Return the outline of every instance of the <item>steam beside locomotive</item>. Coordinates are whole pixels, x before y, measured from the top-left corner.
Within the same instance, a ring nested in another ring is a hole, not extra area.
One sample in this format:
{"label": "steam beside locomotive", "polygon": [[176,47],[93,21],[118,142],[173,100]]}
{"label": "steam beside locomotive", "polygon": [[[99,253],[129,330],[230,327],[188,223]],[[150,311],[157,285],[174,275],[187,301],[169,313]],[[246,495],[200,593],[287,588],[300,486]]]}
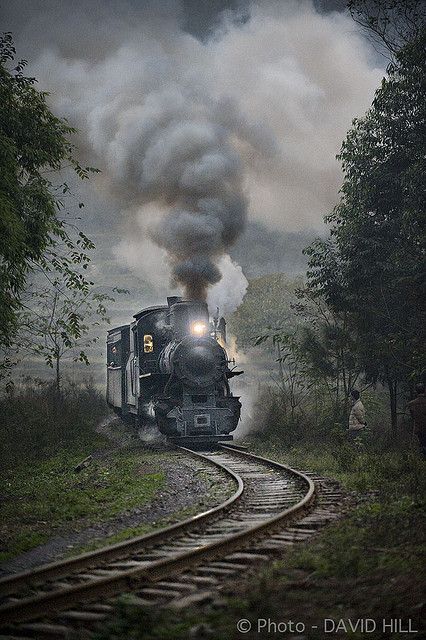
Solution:
{"label": "steam beside locomotive", "polygon": [[232,395],[229,382],[230,378],[241,373],[230,369],[226,349],[226,325],[223,318],[216,317],[210,322],[206,302],[187,301],[177,297],[169,297],[167,306],[150,307],[137,313],[132,323],[109,330],[107,340],[107,402],[123,419],[133,421],[142,429],[155,421],[160,432],[173,441],[200,442],[230,440],[239,420],[241,407],[240,398]]}

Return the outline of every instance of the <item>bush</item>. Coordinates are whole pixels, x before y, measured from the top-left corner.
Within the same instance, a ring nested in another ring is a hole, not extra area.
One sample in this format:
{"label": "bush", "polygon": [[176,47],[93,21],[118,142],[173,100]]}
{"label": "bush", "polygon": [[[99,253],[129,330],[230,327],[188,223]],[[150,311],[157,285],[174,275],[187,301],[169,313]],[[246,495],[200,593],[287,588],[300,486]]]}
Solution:
{"label": "bush", "polygon": [[4,470],[10,469],[23,460],[39,460],[48,458],[64,448],[80,449],[96,439],[95,426],[109,411],[103,396],[93,385],[91,381],[79,385],[68,383],[59,397],[52,385],[43,381],[26,379],[22,385],[16,387],[13,394],[0,400],[0,414],[2,418],[2,424],[0,428],[0,455],[4,463]]}
{"label": "bush", "polygon": [[286,393],[277,388],[267,387],[262,390],[257,401],[254,406],[250,436],[255,440],[272,444],[278,443],[282,446],[289,446],[306,442],[328,442],[343,441],[345,437],[345,419],[341,412],[334,409],[327,401],[325,397],[317,397],[313,395],[307,397],[292,410]]}
{"label": "bush", "polygon": [[285,462],[297,468],[311,470],[323,475],[335,477],[342,481],[347,488],[362,493],[375,492],[382,501],[390,501],[396,497],[409,496],[415,503],[419,503],[426,490],[425,464],[420,455],[418,444],[412,437],[408,428],[400,429],[396,434],[391,431],[384,398],[377,392],[365,393],[364,397],[368,418],[368,430],[353,442],[348,441],[346,419],[334,411],[324,394],[322,401],[308,396],[292,415],[288,410],[285,395],[279,389],[267,388],[261,393],[253,414],[253,428],[249,436],[253,447],[262,454]]}
{"label": "bush", "polygon": [[[295,405],[292,409],[288,390],[277,387],[263,387],[254,406],[249,430],[251,439],[263,442],[278,443],[284,446],[302,445],[306,443],[326,443],[330,446],[339,448],[348,442],[347,434],[348,416],[343,402],[337,407],[331,400],[326,390],[315,389],[296,399]],[[411,448],[413,443],[411,434],[412,426],[411,421],[406,419],[401,420],[399,430],[395,433],[390,428],[390,418],[386,393],[381,388],[375,390],[368,390],[363,393],[363,401],[365,406],[368,426],[357,445],[377,452],[407,450]],[[353,445],[348,448],[353,452]]]}

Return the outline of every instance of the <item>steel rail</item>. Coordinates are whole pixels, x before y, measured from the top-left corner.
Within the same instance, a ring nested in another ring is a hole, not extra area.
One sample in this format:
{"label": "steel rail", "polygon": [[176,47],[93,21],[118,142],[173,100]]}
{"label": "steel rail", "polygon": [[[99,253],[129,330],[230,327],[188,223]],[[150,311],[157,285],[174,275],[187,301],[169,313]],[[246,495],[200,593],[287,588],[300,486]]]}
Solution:
{"label": "steel rail", "polygon": [[[0,621],[2,625],[48,617],[63,609],[72,606],[134,590],[142,583],[146,584],[153,583],[171,575],[196,566],[200,561],[211,560],[230,553],[261,536],[266,532],[288,523],[302,515],[315,499],[315,486],[312,480],[301,472],[296,471],[285,465],[268,459],[223,445],[222,449],[233,454],[285,472],[307,485],[307,492],[297,503],[275,515],[266,519],[242,532],[224,536],[221,540],[199,546],[195,549],[183,552],[172,557],[144,563],[139,567],[134,568],[78,585],[9,603],[0,609]],[[170,531],[170,527],[156,533],[155,538],[163,540],[163,531]],[[223,463],[215,461],[222,468],[229,470]],[[173,525],[174,533],[179,529],[179,525]],[[242,481],[240,477],[239,488],[242,494]],[[192,452],[197,456],[205,458],[202,454]],[[192,518],[187,523],[194,522]]]}
{"label": "steel rail", "polygon": [[210,464],[229,474],[237,485],[236,491],[224,502],[208,510],[190,517],[182,521],[168,526],[157,531],[139,536],[70,558],[53,562],[33,569],[0,578],[0,597],[8,595],[24,588],[32,587],[40,582],[60,578],[83,569],[88,569],[99,564],[121,559],[126,556],[142,550],[146,545],[165,540],[176,533],[192,527],[197,524],[206,522],[220,513],[226,510],[240,498],[244,488],[241,478],[230,469],[207,457],[184,447],[177,447],[189,455],[201,459]]}

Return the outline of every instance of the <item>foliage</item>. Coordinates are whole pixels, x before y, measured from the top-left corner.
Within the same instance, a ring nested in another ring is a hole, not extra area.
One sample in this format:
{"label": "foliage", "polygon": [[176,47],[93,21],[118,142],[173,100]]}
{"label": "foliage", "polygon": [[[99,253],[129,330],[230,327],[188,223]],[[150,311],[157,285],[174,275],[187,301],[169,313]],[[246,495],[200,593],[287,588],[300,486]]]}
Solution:
{"label": "foliage", "polygon": [[291,332],[276,328],[272,333],[265,333],[256,339],[255,345],[270,341],[277,347],[281,378],[281,388],[283,397],[288,396],[290,402],[292,418],[294,418],[297,405],[310,393],[326,392],[328,398],[333,404],[333,413],[338,413],[347,409],[349,391],[353,388],[360,374],[360,369],[356,356],[356,346],[348,328],[348,319],[346,313],[335,312],[325,304],[321,297],[315,295],[311,286],[295,290],[297,301],[290,305],[297,322]]}
{"label": "foliage", "polygon": [[[27,379],[21,385],[16,385],[11,396],[0,401],[0,411],[4,418],[0,431],[0,456],[2,463],[0,474],[0,493],[2,501],[1,545],[0,556],[5,559],[42,543],[68,523],[85,518],[91,523],[107,519],[150,500],[157,490],[162,487],[164,478],[162,473],[156,471],[139,473],[140,466],[147,457],[153,457],[156,464],[159,456],[130,446],[111,455],[109,441],[97,433],[96,427],[109,413],[103,395],[89,383],[81,386],[70,384],[64,386],[60,399],[52,386],[44,382]],[[89,454],[94,454],[92,464],[78,473],[74,473],[75,466]]]}
{"label": "foliage", "polygon": [[[297,433],[294,424],[281,413],[274,424],[265,416],[257,431],[253,431],[249,437],[250,446],[263,455],[268,456],[297,468],[307,468],[321,475],[337,478],[347,489],[366,494],[374,490],[374,496],[385,502],[406,495],[418,502],[422,502],[426,490],[425,463],[421,458],[417,441],[407,430],[391,437],[386,429],[387,416],[383,406],[371,407],[369,399],[365,401],[370,410],[369,418],[373,427],[356,442],[348,442],[343,424],[336,422],[333,426],[327,418],[327,409],[317,414],[307,413],[303,423],[297,422]],[[269,401],[270,406],[274,401],[273,397]]]}
{"label": "foliage", "polygon": [[[344,176],[340,202],[326,220],[330,225],[330,238],[315,240],[305,251],[309,259],[306,285],[290,281],[283,275],[266,276],[250,282],[245,301],[232,318],[231,329],[236,335],[239,346],[266,345],[276,358],[280,368],[279,393],[272,405],[286,422],[286,434],[296,434],[295,421],[318,412],[318,398],[324,399],[329,410],[329,423],[346,423],[349,391],[356,385],[363,390],[372,385],[386,385],[389,392],[391,423],[394,430],[401,410],[412,391],[415,380],[425,376],[423,357],[426,324],[424,267],[425,261],[425,167],[423,141],[426,135],[425,81],[426,73],[426,30],[417,26],[410,32],[411,40],[397,53],[366,117],[354,120],[338,156],[342,163]],[[380,12],[386,4],[402,11],[398,3],[376,2],[369,7]],[[351,6],[360,10],[363,3],[353,2]],[[416,3],[409,3],[407,11],[411,11]]]}
{"label": "foliage", "polygon": [[188,640],[188,628],[183,620],[186,616],[178,615],[170,610],[158,607],[142,608],[137,598],[131,594],[125,594],[118,601],[114,618],[94,633],[94,640],[122,640],[126,639],[139,640],[183,640]]}
{"label": "foliage", "polygon": [[[59,523],[79,517],[98,516],[101,508],[103,517],[118,515],[125,510],[142,504],[149,501],[164,479],[162,472],[136,473],[141,463],[141,452],[133,450],[118,454],[109,460],[96,460],[78,474],[74,474],[74,467],[81,459],[81,454],[74,452],[64,452],[49,460],[35,465],[33,473],[30,478],[21,465],[6,481],[7,491],[6,496],[12,495],[21,497],[19,509],[15,503],[4,510],[4,517],[11,518],[19,522],[25,514],[30,515],[35,519],[45,519],[48,515]],[[58,494],[62,495],[60,502],[55,499]],[[31,505],[27,500],[31,495]]]}
{"label": "foliage", "polygon": [[348,0],[348,8],[353,19],[363,28],[373,41],[382,49],[394,56],[405,45],[418,37],[425,24],[426,10],[424,0],[368,0]]}
{"label": "foliage", "polygon": [[[303,414],[302,405],[307,395],[315,395],[319,387],[333,397],[341,393],[340,382],[336,385],[335,375],[336,366],[342,363],[342,354],[349,359],[342,346],[342,335],[338,333],[336,322],[329,310],[315,298],[310,299],[301,278],[290,278],[284,274],[271,274],[250,281],[246,295],[242,304],[230,319],[230,332],[236,336],[238,347],[246,348],[253,345],[265,347],[270,359],[265,365],[271,367],[271,355],[278,363],[278,375],[276,383],[280,393],[279,403],[283,411],[290,413],[293,421]],[[328,335],[328,345],[324,340],[324,334]],[[250,357],[257,358],[253,351]],[[346,387],[350,384],[345,377]]]}
{"label": "foliage", "polygon": [[6,471],[14,468],[20,461],[25,460],[27,464],[33,461],[48,458],[67,448],[77,449],[83,452],[85,447],[92,446],[95,440],[94,427],[109,412],[102,394],[94,388],[90,381],[82,386],[71,384],[66,385],[59,399],[52,384],[27,378],[21,384],[17,384],[9,395],[0,399],[0,411],[3,418],[1,425],[0,446],[0,457],[2,461],[2,468]]}
{"label": "foliage", "polygon": [[142,459],[152,458],[156,455],[133,449],[94,459],[89,466],[78,473],[74,472],[74,466],[82,460],[82,448],[70,448],[47,460],[35,462],[29,476],[27,464],[18,464],[12,473],[1,478],[3,506],[2,513],[2,548],[0,552],[4,559],[25,551],[42,543],[72,522],[74,530],[79,521],[81,526],[114,517],[124,512],[149,502],[164,485],[164,474],[161,470],[148,473],[139,473]]}
{"label": "foliage", "polygon": [[303,620],[309,629],[313,623],[322,631],[308,636],[314,638],[323,638],[322,621],[326,618],[337,621],[341,619],[356,618],[359,611],[367,612],[369,618],[377,621],[377,631],[369,636],[377,639],[383,637],[382,620],[391,618],[412,619],[413,629],[419,629],[421,624],[422,591],[422,571],[418,569],[422,564],[424,537],[424,513],[412,501],[402,498],[390,504],[375,503],[357,508],[348,518],[333,526],[308,545],[297,547],[282,560],[262,570],[260,574],[241,589],[242,605],[238,617],[280,619],[279,614],[284,609],[288,618]]}
{"label": "foliage", "polygon": [[[98,335],[93,336],[92,329],[103,323],[109,323],[105,304],[115,302],[113,297],[99,291],[94,291],[92,287],[82,289],[78,288],[70,295],[69,287],[62,285],[58,277],[49,282],[49,286],[42,287],[38,286],[27,294],[23,311],[19,315],[19,353],[26,352],[44,359],[46,365],[55,370],[55,381],[57,390],[60,391],[61,379],[61,364],[64,358],[71,356],[75,360],[89,365],[88,349],[100,340]],[[113,291],[119,293],[127,293],[126,290],[114,288]]]}
{"label": "foliage", "polygon": [[74,148],[69,139],[75,131],[66,121],[53,116],[46,103],[47,93],[36,90],[34,78],[23,76],[23,70],[27,62],[21,59],[13,69],[8,68],[14,60],[15,51],[11,34],[6,32],[0,39],[0,205],[1,212],[0,231],[0,345],[10,345],[17,326],[17,313],[20,307],[20,295],[25,286],[28,272],[37,265],[48,271],[52,266],[60,272],[69,289],[86,290],[90,284],[82,274],[75,271],[75,265],[87,266],[86,250],[94,247],[85,235],[69,225],[58,214],[64,209],[66,196],[71,192],[67,183],[56,184],[48,177],[58,173],[61,168],[68,166],[82,179],[87,179],[95,169],[81,166],[74,157]]}
{"label": "foliage", "polygon": [[423,142],[426,130],[426,109],[424,94],[426,29],[400,51],[376,94],[372,107],[364,118],[356,119],[343,144],[340,155],[345,176],[341,192],[341,201],[327,220],[331,225],[330,240],[314,242],[306,251],[309,257],[308,286],[312,295],[322,298],[334,313],[347,313],[349,330],[356,342],[356,353],[369,381],[381,380],[389,386],[393,426],[396,426],[398,385],[412,386],[414,378],[423,376],[422,359],[426,315],[425,308],[424,252],[425,242],[425,168]]}
{"label": "foliage", "polygon": [[334,399],[329,397],[325,385],[317,384],[311,386],[307,393],[303,393],[303,389],[299,389],[299,395],[295,397],[297,401],[293,407],[290,390],[287,384],[275,388],[269,387],[262,389],[253,407],[250,423],[245,426],[249,429],[250,439],[258,446],[261,441],[267,447],[277,447],[277,451],[282,447],[291,447],[298,443],[313,442],[317,444],[343,438],[347,424],[347,420],[340,406],[336,407]]}
{"label": "foliage", "polygon": [[[363,401],[366,409],[367,429],[352,443],[347,437],[348,413],[329,396],[324,386],[314,385],[292,411],[288,388],[282,387],[265,387],[260,393],[253,407],[249,422],[244,425],[251,446],[275,459],[282,459],[297,467],[309,467],[318,472],[337,477],[342,480],[355,483],[351,487],[361,491],[366,490],[366,477],[371,484],[373,476],[377,477],[376,489],[382,483],[388,492],[392,482],[400,490],[406,478],[413,478],[413,471],[418,453],[418,441],[412,432],[412,423],[407,414],[401,422],[401,427],[396,433],[389,431],[389,411],[385,389],[380,387],[363,391]],[[394,466],[397,459],[398,469]]]}
{"label": "foliage", "polygon": [[266,329],[277,327],[290,330],[295,327],[296,320],[292,305],[297,301],[295,291],[302,283],[301,278],[291,278],[283,274],[271,274],[250,280],[243,302],[230,318],[229,327],[230,331],[236,338],[239,347],[243,348],[251,346],[257,337],[263,335]]}

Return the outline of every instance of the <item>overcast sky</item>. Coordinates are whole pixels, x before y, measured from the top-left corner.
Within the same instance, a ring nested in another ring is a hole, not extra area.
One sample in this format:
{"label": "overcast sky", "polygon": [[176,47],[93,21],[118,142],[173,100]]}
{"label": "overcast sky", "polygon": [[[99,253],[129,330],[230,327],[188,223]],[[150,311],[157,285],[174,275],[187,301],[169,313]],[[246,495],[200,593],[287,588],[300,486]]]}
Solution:
{"label": "overcast sky", "polygon": [[[170,272],[183,283],[190,269],[199,269],[207,283],[217,281],[216,266],[225,275],[209,294],[211,301],[231,310],[230,298],[242,296],[246,285],[241,268],[228,257],[238,255],[249,275],[273,270],[294,261],[294,243],[324,231],[322,218],[337,203],[342,174],[335,156],[354,117],[364,114],[384,73],[384,66],[338,1],[218,0],[77,0],[71,3],[60,0],[15,0],[2,9],[2,30],[14,32],[18,56],[29,60],[29,73],[38,78],[40,88],[50,92],[49,102],[54,112],[79,129],[77,141],[81,160],[99,167],[103,173],[88,185],[74,184],[78,202],[82,198],[86,204],[82,228],[92,234],[98,245],[93,272],[103,282],[123,284],[123,280],[144,286],[150,301],[169,290]],[[287,237],[292,258],[285,262]],[[187,249],[194,237],[194,248]]]}

